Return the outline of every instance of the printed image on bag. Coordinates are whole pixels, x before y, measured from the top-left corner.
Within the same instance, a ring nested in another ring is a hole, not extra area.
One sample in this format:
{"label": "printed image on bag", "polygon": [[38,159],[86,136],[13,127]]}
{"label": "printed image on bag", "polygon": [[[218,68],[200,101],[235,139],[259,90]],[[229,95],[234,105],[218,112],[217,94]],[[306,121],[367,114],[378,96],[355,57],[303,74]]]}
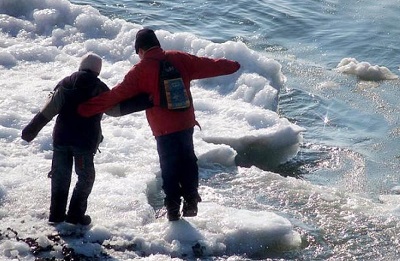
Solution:
{"label": "printed image on bag", "polygon": [[183,81],[181,77],[180,73],[173,65],[166,61],[160,61],[160,73],[159,77],[160,93],[160,106],[172,110],[176,110],[189,108],[191,103],[190,98],[186,89]]}
{"label": "printed image on bag", "polygon": [[165,92],[167,101],[168,109],[180,109],[187,108],[190,106],[190,102],[183,82],[182,78],[178,78],[174,79],[164,80]]}

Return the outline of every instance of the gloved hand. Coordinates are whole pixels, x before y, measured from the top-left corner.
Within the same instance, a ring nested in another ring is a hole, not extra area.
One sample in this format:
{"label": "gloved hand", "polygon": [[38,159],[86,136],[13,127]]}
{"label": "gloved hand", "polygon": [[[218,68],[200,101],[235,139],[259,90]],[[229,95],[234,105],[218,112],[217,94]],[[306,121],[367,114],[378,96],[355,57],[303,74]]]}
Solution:
{"label": "gloved hand", "polygon": [[39,113],[35,115],[35,116],[31,121],[22,131],[22,133],[21,138],[24,140],[28,142],[32,141],[37,135],[40,131],[49,121],[43,114]]}
{"label": "gloved hand", "polygon": [[37,127],[32,124],[28,124],[22,131],[22,133],[21,138],[26,141],[29,142],[33,140],[37,135],[39,131],[37,131]]}

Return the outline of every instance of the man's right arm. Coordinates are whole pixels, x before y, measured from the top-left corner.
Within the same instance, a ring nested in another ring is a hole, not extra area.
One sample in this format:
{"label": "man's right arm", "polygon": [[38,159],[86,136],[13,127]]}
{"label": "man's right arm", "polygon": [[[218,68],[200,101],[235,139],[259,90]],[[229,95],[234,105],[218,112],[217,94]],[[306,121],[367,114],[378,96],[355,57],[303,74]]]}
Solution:
{"label": "man's right arm", "polygon": [[111,110],[111,114],[113,108],[123,101],[128,99],[136,95],[135,87],[137,80],[137,76],[135,71],[135,67],[132,68],[124,78],[124,80],[115,87],[109,91],[101,93],[97,96],[92,98],[78,106],[78,112],[81,116],[86,117],[90,117],[100,113],[103,113]]}
{"label": "man's right arm", "polygon": [[56,87],[54,92],[46,104],[39,113],[38,112],[25,128],[22,131],[21,138],[28,142],[32,141],[38,134],[45,125],[56,115],[57,115],[63,106],[65,101],[64,96],[63,89],[60,87]]}
{"label": "man's right arm", "polygon": [[148,94],[143,93],[123,101],[119,103],[115,106],[109,110],[105,112],[107,115],[115,117],[123,116],[132,113],[145,110],[150,108],[153,107],[153,103],[150,98]]}

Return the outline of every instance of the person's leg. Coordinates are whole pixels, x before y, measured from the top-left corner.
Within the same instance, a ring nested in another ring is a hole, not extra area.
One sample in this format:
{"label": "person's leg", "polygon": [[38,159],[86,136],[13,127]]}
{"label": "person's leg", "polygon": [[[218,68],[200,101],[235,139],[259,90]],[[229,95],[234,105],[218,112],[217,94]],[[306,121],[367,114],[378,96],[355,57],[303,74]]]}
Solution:
{"label": "person's leg", "polygon": [[179,139],[179,162],[180,166],[179,171],[179,181],[181,185],[182,189],[182,194],[185,199],[193,195],[198,195],[198,188],[199,176],[198,171],[197,158],[194,151],[193,138],[193,128],[180,132]]}
{"label": "person's leg", "polygon": [[68,147],[55,145],[53,153],[52,166],[49,176],[51,179],[51,198],[50,211],[49,222],[53,222],[56,223],[65,221],[65,216],[69,190],[71,179],[72,172],[73,158],[71,151],[69,151]]}
{"label": "person's leg", "polygon": [[88,198],[92,190],[95,178],[95,170],[93,161],[94,157],[94,153],[91,151],[84,151],[74,148],[75,169],[78,179],[76,184],[71,198],[68,212],[67,217],[67,222],[75,224],[79,224],[86,225],[90,224],[91,220],[89,216],[85,216],[86,210],[87,210]]}
{"label": "person's leg", "polygon": [[164,136],[156,137],[157,143],[157,147],[159,158],[162,177],[163,183],[162,187],[164,192],[166,196],[164,201],[164,205],[166,206],[168,214],[168,219],[171,221],[180,219],[181,192],[178,175],[179,165],[177,154],[178,153],[176,141],[176,134],[170,134]]}
{"label": "person's leg", "polygon": [[198,211],[197,206],[198,202],[201,202],[201,198],[198,192],[199,175],[198,171],[197,158],[194,152],[193,139],[193,127],[191,129],[181,132],[180,139],[180,160],[181,164],[180,177],[180,182],[184,199],[183,210],[183,216],[189,217],[196,216]]}

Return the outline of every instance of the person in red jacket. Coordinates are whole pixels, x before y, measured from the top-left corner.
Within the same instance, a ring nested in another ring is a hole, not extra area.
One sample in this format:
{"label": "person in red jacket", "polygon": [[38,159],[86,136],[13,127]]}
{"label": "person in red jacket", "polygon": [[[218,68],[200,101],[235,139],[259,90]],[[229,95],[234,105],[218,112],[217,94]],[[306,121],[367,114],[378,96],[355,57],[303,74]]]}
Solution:
{"label": "person in red jacket", "polygon": [[[225,59],[215,59],[200,57],[179,51],[163,51],[153,30],[145,28],[137,32],[135,44],[135,50],[141,60],[127,73],[122,81],[109,91],[89,100],[78,107],[79,114],[88,117],[106,111],[122,101],[144,93],[148,95],[154,106],[146,109],[147,120],[156,139],[163,183],[162,187],[165,194],[164,204],[167,209],[167,216],[170,221],[180,220],[181,214],[180,210],[183,196],[182,215],[186,217],[196,216],[198,211],[198,202],[202,202],[198,190],[198,171],[197,158],[194,152],[193,139],[194,126],[198,125],[195,116],[190,89],[190,82],[195,79],[200,79],[235,73],[241,67],[238,62]],[[168,61],[167,66],[178,72],[177,79],[165,82],[160,75],[165,71],[169,71],[161,61]],[[182,106],[174,107],[174,103]]]}

